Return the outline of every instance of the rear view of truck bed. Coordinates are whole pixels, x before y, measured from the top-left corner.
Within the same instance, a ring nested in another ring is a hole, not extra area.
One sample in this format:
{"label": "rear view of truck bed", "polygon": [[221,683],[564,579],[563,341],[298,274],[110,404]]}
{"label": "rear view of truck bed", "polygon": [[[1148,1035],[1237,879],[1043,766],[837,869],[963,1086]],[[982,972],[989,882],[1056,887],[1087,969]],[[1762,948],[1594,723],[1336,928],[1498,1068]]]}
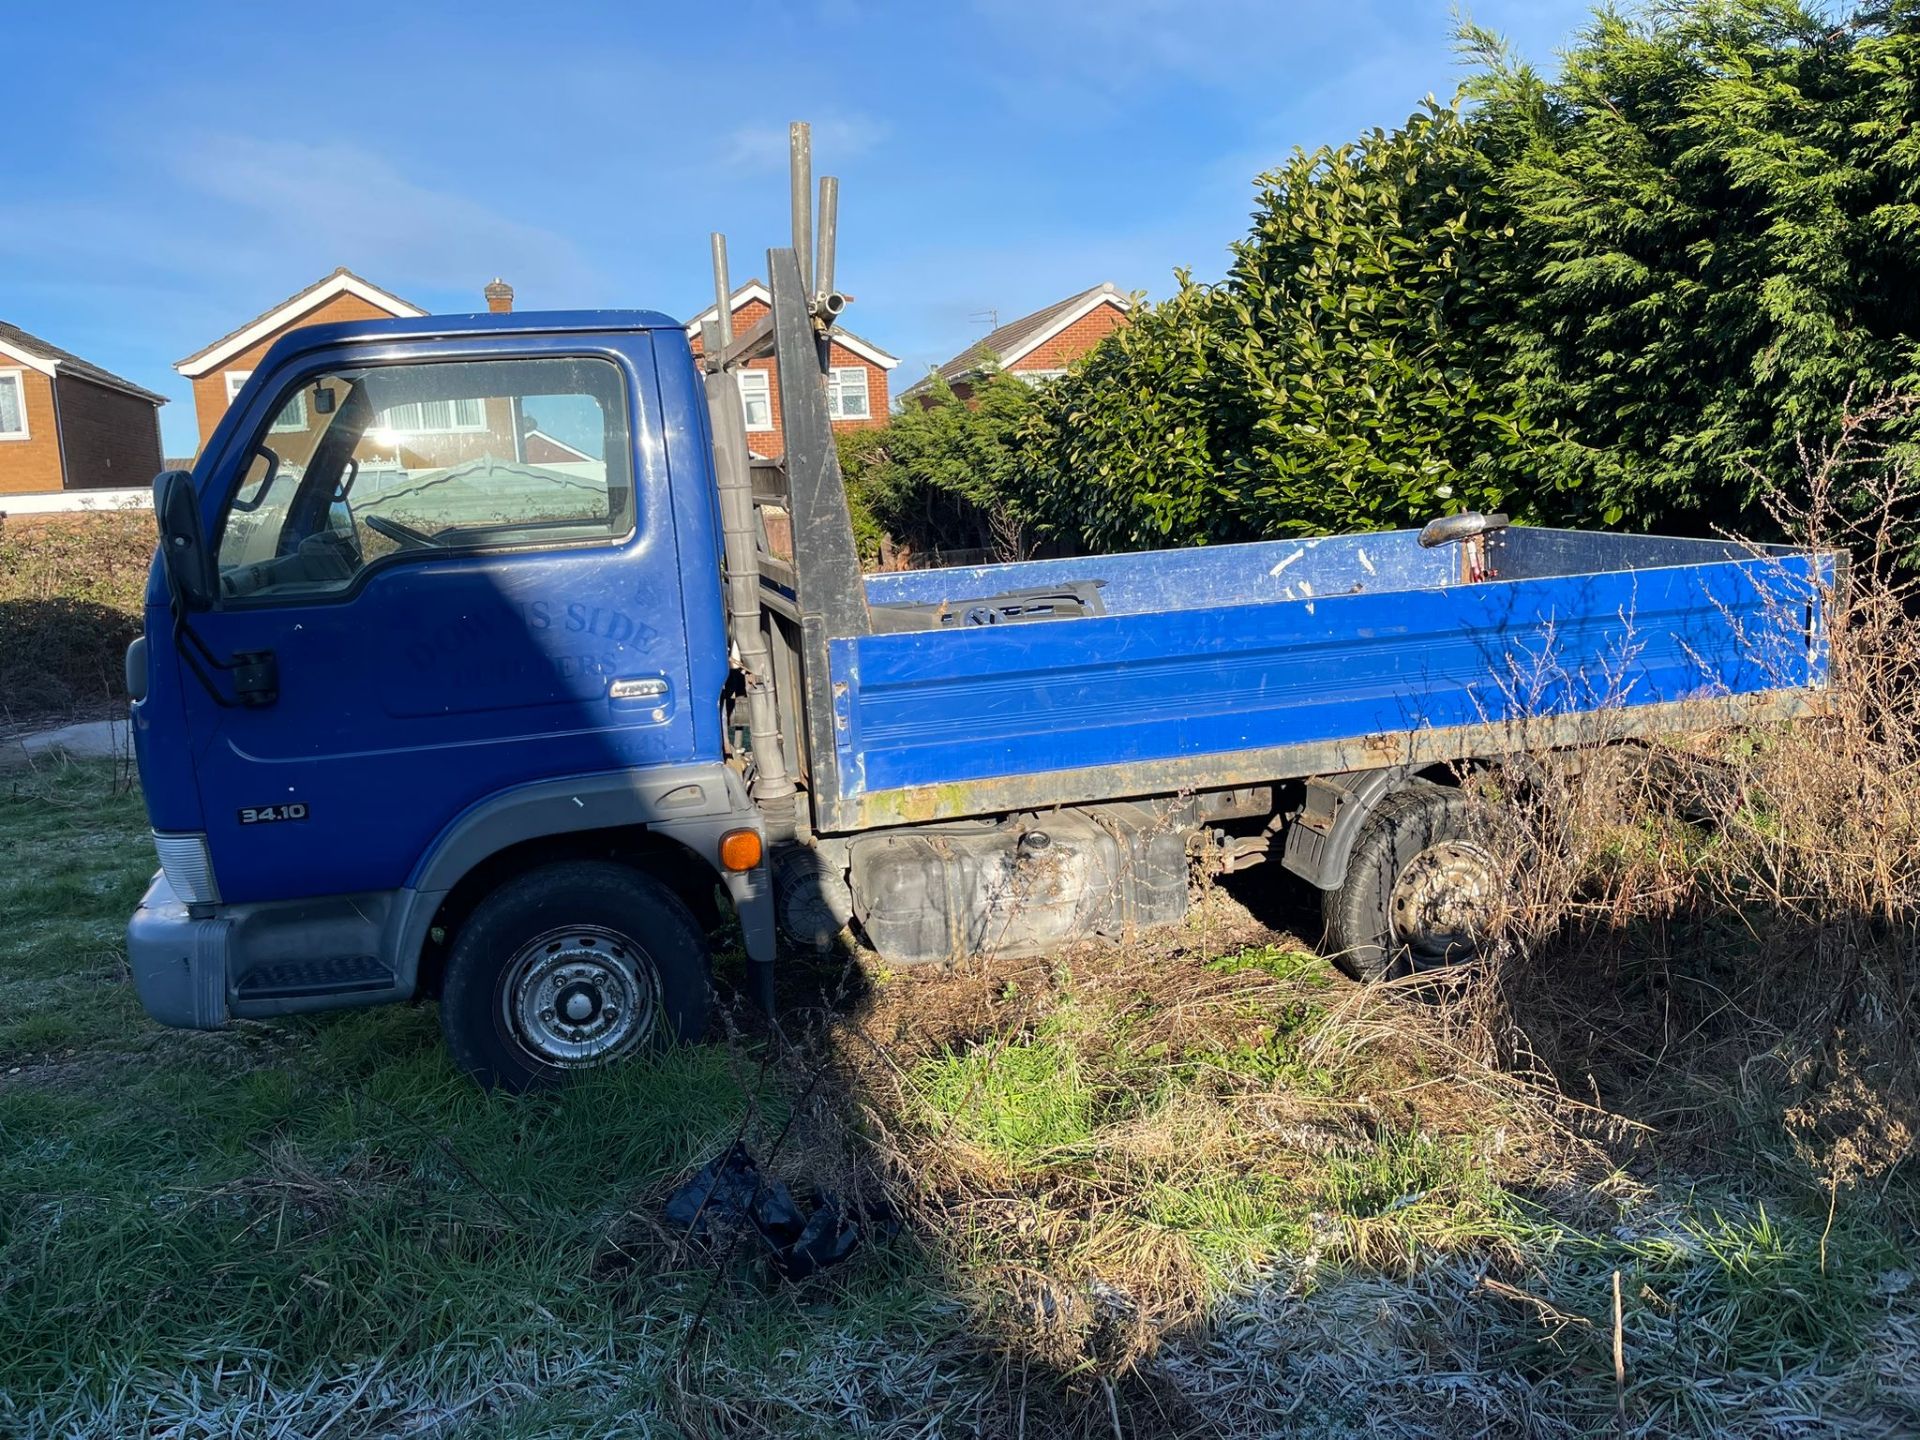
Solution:
{"label": "rear view of truck bed", "polygon": [[[840,792],[828,806],[839,829],[1238,784],[1787,715],[1805,708],[1826,677],[1820,600],[1833,578],[1832,556],[1711,541],[1513,528],[1493,548],[1497,579],[1464,582],[1457,547],[1420,548],[1414,531],[870,576],[865,584],[874,615],[912,617],[829,645]],[[991,603],[1013,593],[1065,597],[1037,616]]]}

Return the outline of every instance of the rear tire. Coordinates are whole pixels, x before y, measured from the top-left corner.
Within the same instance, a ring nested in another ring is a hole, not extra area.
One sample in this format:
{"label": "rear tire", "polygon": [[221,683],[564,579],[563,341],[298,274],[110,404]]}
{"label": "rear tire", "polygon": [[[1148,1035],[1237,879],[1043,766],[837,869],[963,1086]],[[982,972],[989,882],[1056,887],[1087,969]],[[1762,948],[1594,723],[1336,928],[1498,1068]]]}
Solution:
{"label": "rear tire", "polygon": [[1418,779],[1383,798],[1361,826],[1342,885],[1322,895],[1327,952],[1336,965],[1358,981],[1384,979],[1473,958],[1479,951],[1471,913],[1490,902],[1496,874],[1488,841],[1492,826],[1486,805],[1468,793]]}
{"label": "rear tire", "polygon": [[511,880],[478,905],[458,931],[449,954],[440,1005],[443,1035],[454,1063],[481,1086],[516,1092],[557,1083],[570,1074],[610,1065],[678,1043],[704,1039],[708,1016],[710,954],[707,940],[686,906],[665,884],[621,864],[601,861],[571,861],[544,866]]}

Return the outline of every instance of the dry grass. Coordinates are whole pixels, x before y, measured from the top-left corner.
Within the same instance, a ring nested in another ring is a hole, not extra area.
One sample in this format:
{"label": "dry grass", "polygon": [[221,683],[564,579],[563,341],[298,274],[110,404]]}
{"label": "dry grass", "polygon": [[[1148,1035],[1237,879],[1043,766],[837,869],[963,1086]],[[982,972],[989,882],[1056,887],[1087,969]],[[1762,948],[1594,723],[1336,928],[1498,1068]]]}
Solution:
{"label": "dry grass", "polygon": [[[1920,1009],[1920,603],[1901,533],[1916,496],[1903,466],[1874,468],[1883,489],[1865,516],[1844,514],[1832,496],[1859,461],[1863,430],[1851,427],[1832,450],[1808,458],[1811,506],[1789,520],[1812,543],[1848,553],[1852,571],[1819,599],[1832,634],[1831,681],[1820,714],[1754,731],[1579,756],[1579,763],[1491,777],[1510,796],[1507,859],[1510,898],[1498,963],[1480,973],[1467,1000],[1478,1055],[1511,1070],[1539,1066],[1569,1089],[1659,1130],[1669,1159],[1759,1149],[1781,1176],[1814,1180],[1834,1205],[1849,1188],[1888,1178],[1906,1156],[1920,1119],[1920,1059],[1913,1025]],[[1806,601],[1783,584],[1777,604],[1796,614]]]}
{"label": "dry grass", "polygon": [[832,1022],[847,1093],[862,1098],[862,1129],[883,1156],[890,1179],[978,1304],[983,1320],[1015,1353],[1065,1372],[1127,1373],[1169,1336],[1202,1324],[1221,1297],[1273,1267],[1302,1260],[1406,1273],[1427,1257],[1472,1251],[1510,1265],[1530,1224],[1503,1187],[1604,1185],[1605,1162],[1566,1134],[1549,1107],[1504,1074],[1455,1064],[1441,1035],[1408,1025],[1397,995],[1352,990],[1292,941],[1261,926],[1230,895],[1211,891],[1185,930],[1140,939],[1121,952],[1093,946],[1042,962],[975,962],[958,976],[898,975]]}

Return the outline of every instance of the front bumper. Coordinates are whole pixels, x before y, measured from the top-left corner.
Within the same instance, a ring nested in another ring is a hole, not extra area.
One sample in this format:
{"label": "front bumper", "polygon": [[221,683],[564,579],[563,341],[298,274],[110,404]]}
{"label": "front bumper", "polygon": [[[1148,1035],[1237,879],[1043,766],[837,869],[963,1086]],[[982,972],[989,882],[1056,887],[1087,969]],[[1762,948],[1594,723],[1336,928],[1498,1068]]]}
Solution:
{"label": "front bumper", "polygon": [[229,1017],[227,988],[232,937],[230,920],[218,917],[202,918],[191,915],[161,873],[157,873],[127,927],[127,949],[135,986],[143,1007],[156,1021],[177,1027],[211,1029],[223,1025]]}

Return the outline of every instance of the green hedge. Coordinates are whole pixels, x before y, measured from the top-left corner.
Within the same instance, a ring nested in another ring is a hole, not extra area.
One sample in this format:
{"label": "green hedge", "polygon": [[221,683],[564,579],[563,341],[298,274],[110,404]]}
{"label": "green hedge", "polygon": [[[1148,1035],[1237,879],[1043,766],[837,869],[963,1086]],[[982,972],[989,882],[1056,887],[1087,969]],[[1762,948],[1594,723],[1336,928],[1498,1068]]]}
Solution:
{"label": "green hedge", "polygon": [[[1292,157],[1260,178],[1251,223],[1222,282],[1205,286],[1178,272],[1175,293],[1098,346],[1070,375],[972,422],[941,407],[894,421],[875,483],[875,522],[956,531],[983,513],[1014,518],[1059,549],[1137,548],[1414,524],[1445,510],[1499,508],[1536,522],[1766,533],[1772,498],[1793,492],[1807,444],[1823,444],[1847,410],[1915,392],[1920,335],[1920,0],[1894,0],[1844,13],[1785,0],[1661,0],[1629,14],[1597,13],[1548,79],[1469,25],[1460,37],[1473,68],[1454,106],[1428,103],[1399,127]],[[1910,409],[1890,405],[1875,437],[1901,453],[1913,441]]]}

